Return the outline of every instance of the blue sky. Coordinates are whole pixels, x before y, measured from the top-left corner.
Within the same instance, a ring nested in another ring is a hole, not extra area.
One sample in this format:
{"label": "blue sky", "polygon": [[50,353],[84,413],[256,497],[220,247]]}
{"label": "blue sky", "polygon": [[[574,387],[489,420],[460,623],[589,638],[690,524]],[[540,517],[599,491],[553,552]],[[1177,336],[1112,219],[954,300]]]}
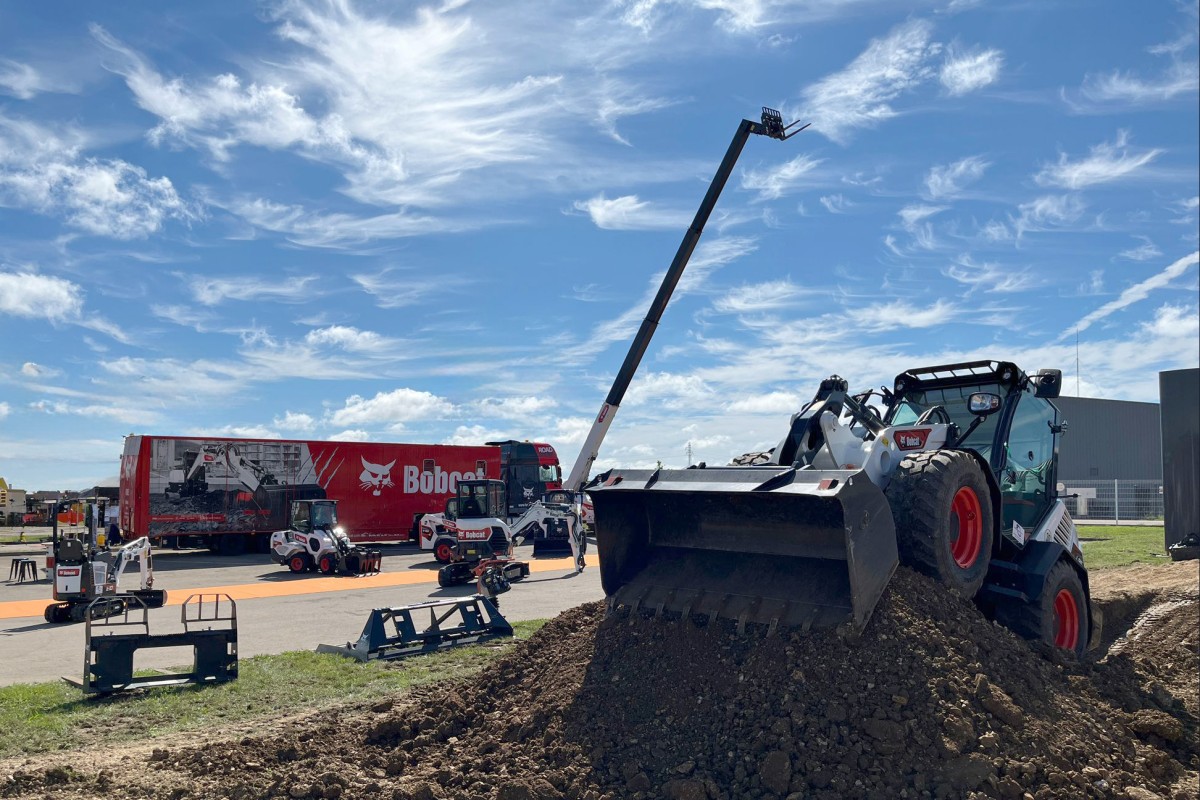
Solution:
{"label": "blue sky", "polygon": [[1011,358],[1027,369],[1062,368],[1066,394],[1157,401],[1157,371],[1198,365],[1198,115],[1197,2],[766,0],[310,2],[166,4],[4,3],[0,10],[0,476],[25,489],[80,487],[114,478],[123,434],[144,433],[471,443],[507,436],[551,441],[569,467],[738,122],[768,104],[813,126],[785,143],[757,137],[748,144],[603,447],[596,467],[686,463],[685,452],[713,463],[773,444],[822,377],[837,371],[859,389],[888,382],[901,368],[975,358]]}

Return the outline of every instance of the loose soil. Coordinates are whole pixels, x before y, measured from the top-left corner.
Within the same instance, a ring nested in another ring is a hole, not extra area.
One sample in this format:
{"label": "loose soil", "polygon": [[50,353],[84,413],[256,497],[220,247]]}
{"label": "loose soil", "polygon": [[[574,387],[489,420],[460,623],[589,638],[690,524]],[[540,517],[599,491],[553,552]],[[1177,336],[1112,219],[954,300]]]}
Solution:
{"label": "loose soil", "polygon": [[475,798],[519,800],[538,798],[712,800],[719,798],[1138,798],[1195,798],[1199,792],[1197,563],[1102,571],[1092,576],[1093,597],[1105,613],[1107,634],[1100,651],[1079,662],[1019,639],[932,581],[901,568],[862,636],[745,633],[721,623],[605,615],[600,603],[565,612],[473,680],[237,732],[10,760],[0,765],[0,797],[93,798]]}

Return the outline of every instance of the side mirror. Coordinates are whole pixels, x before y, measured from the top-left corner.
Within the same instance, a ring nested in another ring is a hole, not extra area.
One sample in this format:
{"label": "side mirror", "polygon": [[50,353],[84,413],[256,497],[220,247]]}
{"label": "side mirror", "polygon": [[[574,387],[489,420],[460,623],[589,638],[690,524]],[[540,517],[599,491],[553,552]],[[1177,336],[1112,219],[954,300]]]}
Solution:
{"label": "side mirror", "polygon": [[1038,372],[1034,380],[1036,385],[1035,397],[1053,399],[1059,397],[1062,383],[1062,375],[1061,370],[1055,369],[1043,369]]}
{"label": "side mirror", "polygon": [[968,408],[971,413],[977,416],[987,416],[997,411],[1001,408],[1002,402],[999,395],[992,393],[979,392],[971,394],[968,398]]}

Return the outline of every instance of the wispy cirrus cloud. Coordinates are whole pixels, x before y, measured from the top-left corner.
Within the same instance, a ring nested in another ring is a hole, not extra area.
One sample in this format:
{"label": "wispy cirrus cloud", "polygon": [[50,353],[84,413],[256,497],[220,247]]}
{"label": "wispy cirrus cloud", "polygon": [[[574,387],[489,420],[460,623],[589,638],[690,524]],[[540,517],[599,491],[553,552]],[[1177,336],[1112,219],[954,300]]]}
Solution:
{"label": "wispy cirrus cloud", "polygon": [[463,280],[453,275],[442,275],[437,280],[415,277],[404,271],[392,268],[386,268],[378,272],[351,274],[351,278],[361,289],[374,297],[376,305],[381,308],[400,308],[418,304],[429,298],[461,284]]}
{"label": "wispy cirrus cloud", "polygon": [[785,279],[738,287],[730,290],[713,302],[713,309],[719,313],[742,314],[767,312],[794,306],[803,300],[808,290],[794,283],[788,278]]}
{"label": "wispy cirrus cloud", "polygon": [[989,293],[1012,293],[1025,291],[1040,285],[1042,281],[1029,270],[1006,267],[991,262],[977,263],[968,255],[963,254],[943,271],[946,276],[959,283],[969,287],[968,294],[978,291]]}
{"label": "wispy cirrus cloud", "polygon": [[195,300],[207,306],[219,305],[227,300],[234,300],[246,302],[267,299],[287,303],[305,303],[320,296],[320,290],[310,285],[318,280],[316,276],[292,277],[288,280],[269,281],[256,278],[220,278],[194,277],[189,282],[189,288]]}
{"label": "wispy cirrus cloud", "polygon": [[1200,250],[1177,260],[1155,275],[1127,288],[1114,300],[1089,313],[1061,334],[1058,341],[1062,341],[1067,338],[1090,327],[1095,323],[1119,311],[1147,298],[1152,291],[1165,288],[1174,280],[1185,274],[1193,267],[1200,263]]}
{"label": "wispy cirrus cloud", "polygon": [[814,171],[825,161],[803,154],[778,166],[762,170],[748,170],[742,175],[741,185],[743,189],[757,192],[757,200],[775,200],[802,187],[814,185]]}
{"label": "wispy cirrus cloud", "polygon": [[630,195],[609,199],[603,193],[584,201],[576,201],[572,206],[578,211],[586,213],[597,227],[608,230],[647,230],[678,229],[688,224],[690,215],[685,212],[658,208],[634,195]]}
{"label": "wispy cirrus cloud", "polygon": [[813,129],[838,143],[847,143],[856,128],[872,127],[899,114],[890,104],[903,94],[912,90],[935,74],[927,62],[941,48],[932,41],[932,26],[926,21],[913,20],[895,27],[887,36],[872,40],[866,49],[843,70],[826,76],[802,91],[800,104],[806,110],[798,116],[813,120]]}
{"label": "wispy cirrus cloud", "polygon": [[1140,235],[1135,235],[1135,238],[1142,240],[1142,245],[1119,252],[1118,257],[1134,261],[1144,261],[1159,257],[1163,254],[1156,245],[1147,237]]}
{"label": "wispy cirrus cloud", "polygon": [[959,195],[966,186],[980,179],[991,164],[980,156],[970,156],[946,165],[939,165],[931,168],[925,179],[926,192],[931,199],[953,198]]}
{"label": "wispy cirrus cloud", "polygon": [[1164,152],[1160,149],[1136,151],[1130,147],[1128,130],[1119,130],[1114,143],[1105,142],[1092,147],[1088,156],[1072,162],[1065,153],[1060,153],[1058,164],[1048,164],[1034,176],[1035,182],[1043,186],[1054,186],[1075,190],[1132,176]]}
{"label": "wispy cirrus cloud", "polygon": [[0,93],[8,94],[22,100],[29,100],[42,93],[49,92],[63,92],[72,93],[78,90],[74,84],[53,77],[28,64],[9,59],[0,59]]}
{"label": "wispy cirrus cloud", "polygon": [[1002,52],[995,49],[960,51],[952,45],[939,73],[939,80],[948,93],[953,96],[961,96],[985,87],[997,81],[1004,61]]}
{"label": "wispy cirrus cloud", "polygon": [[1078,195],[1068,194],[1066,195],[1045,195],[1018,206],[1018,215],[1014,217],[1010,215],[1010,222],[1016,234],[1016,239],[1020,240],[1025,233],[1051,230],[1069,225],[1077,221],[1083,216],[1086,206]]}

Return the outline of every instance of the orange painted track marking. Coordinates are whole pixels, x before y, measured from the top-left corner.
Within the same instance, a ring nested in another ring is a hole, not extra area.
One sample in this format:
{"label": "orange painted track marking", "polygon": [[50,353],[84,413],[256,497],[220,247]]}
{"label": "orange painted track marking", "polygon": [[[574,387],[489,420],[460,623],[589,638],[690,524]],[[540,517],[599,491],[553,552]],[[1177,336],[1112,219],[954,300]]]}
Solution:
{"label": "orange painted track marking", "polygon": [[[385,588],[394,586],[436,583],[437,575],[435,570],[408,570],[408,571],[351,577],[301,577],[279,582],[263,581],[254,583],[186,589],[173,589],[168,592],[167,606],[180,606],[189,595],[204,593],[226,593],[236,601],[251,599],[325,593],[361,589]],[[0,619],[42,617],[45,609],[52,601],[48,599],[0,602]],[[565,571],[571,569],[571,560],[568,558],[528,560],[531,572]],[[585,556],[587,566],[597,567],[600,561],[594,553]],[[289,574],[281,568],[281,575]]]}

